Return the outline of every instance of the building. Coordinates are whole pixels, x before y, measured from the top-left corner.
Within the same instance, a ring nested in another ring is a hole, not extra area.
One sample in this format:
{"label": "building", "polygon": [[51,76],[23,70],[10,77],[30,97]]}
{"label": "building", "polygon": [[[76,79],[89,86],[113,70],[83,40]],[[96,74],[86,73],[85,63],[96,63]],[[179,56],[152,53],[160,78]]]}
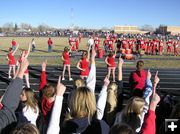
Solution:
{"label": "building", "polygon": [[139,30],[138,26],[127,26],[118,25],[114,26],[114,32],[117,33],[126,33],[135,34],[139,33],[142,34],[150,32],[148,31],[143,31]]}
{"label": "building", "polygon": [[180,26],[160,26],[157,30],[158,33],[165,34],[180,34]]}

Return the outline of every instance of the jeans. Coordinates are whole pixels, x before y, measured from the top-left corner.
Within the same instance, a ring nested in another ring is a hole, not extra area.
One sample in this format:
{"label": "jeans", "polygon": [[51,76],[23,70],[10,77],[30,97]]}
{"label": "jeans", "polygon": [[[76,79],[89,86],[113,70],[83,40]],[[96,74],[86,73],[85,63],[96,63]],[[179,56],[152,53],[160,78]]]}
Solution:
{"label": "jeans", "polygon": [[32,44],[32,52],[34,52],[36,47],[34,46],[36,45]]}
{"label": "jeans", "polygon": [[48,52],[52,52],[52,45],[48,45]]}

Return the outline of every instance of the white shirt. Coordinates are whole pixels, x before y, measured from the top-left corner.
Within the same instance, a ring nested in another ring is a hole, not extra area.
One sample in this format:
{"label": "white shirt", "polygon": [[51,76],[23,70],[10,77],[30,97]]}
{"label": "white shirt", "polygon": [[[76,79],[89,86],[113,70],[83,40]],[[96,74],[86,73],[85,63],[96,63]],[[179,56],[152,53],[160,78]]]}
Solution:
{"label": "white shirt", "polygon": [[36,126],[36,121],[38,117],[39,113],[39,110],[37,106],[37,112],[35,113],[34,109],[33,109],[30,107],[25,106],[23,109],[23,114],[27,119],[29,121]]}
{"label": "white shirt", "polygon": [[91,46],[94,44],[94,39],[90,38],[88,41],[88,45]]}

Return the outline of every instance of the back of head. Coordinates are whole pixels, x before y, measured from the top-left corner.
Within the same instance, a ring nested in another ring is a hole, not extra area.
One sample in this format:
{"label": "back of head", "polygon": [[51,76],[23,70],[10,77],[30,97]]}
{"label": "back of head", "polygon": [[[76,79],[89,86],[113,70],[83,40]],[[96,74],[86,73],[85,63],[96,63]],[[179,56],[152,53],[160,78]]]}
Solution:
{"label": "back of head", "polygon": [[51,85],[47,85],[43,90],[43,96],[47,98],[47,99],[53,97],[54,97],[54,96],[56,92],[56,88],[55,90],[54,86]]}
{"label": "back of head", "polygon": [[143,107],[145,103],[143,99],[138,97],[134,97],[130,99],[125,107],[122,111],[122,122],[125,123],[129,124],[132,128],[135,131],[139,126],[140,128],[140,115],[142,114],[143,108]]}
{"label": "back of head", "polygon": [[144,62],[141,60],[139,61],[138,61],[136,66],[137,70],[142,70],[144,66]]}
{"label": "back of head", "polygon": [[84,87],[85,85],[85,81],[81,79],[76,79],[74,83],[75,89],[76,89],[80,87]]}
{"label": "back of head", "polygon": [[35,95],[32,89],[30,88],[23,88],[23,90],[25,93],[27,100],[26,99],[25,103],[27,106],[32,108],[33,110],[34,108],[34,112],[37,112],[37,101],[35,97]]}
{"label": "back of head", "polygon": [[65,47],[64,50],[64,52],[68,52],[69,51],[68,47]]}
{"label": "back of head", "polygon": [[[106,112],[110,112],[114,110],[115,110],[115,109],[117,105],[117,89],[118,87],[116,83],[110,83],[108,87],[107,94],[108,92],[107,97],[107,101],[106,110],[109,110]],[[109,109],[108,107],[109,105]]]}
{"label": "back of head", "polygon": [[80,87],[75,90],[73,90],[69,99],[70,116],[73,118],[77,118],[88,117],[89,120],[91,120],[95,113],[96,109],[96,102],[95,95],[91,92],[89,88],[85,87]]}
{"label": "back of head", "polygon": [[111,57],[113,56],[113,53],[114,52],[110,51],[108,56]]}
{"label": "back of head", "polygon": [[30,123],[26,123],[28,124],[24,124],[16,128],[15,129],[11,134],[40,134],[39,131],[36,126]]}
{"label": "back of head", "polygon": [[129,101],[128,99],[128,102],[126,106],[123,111],[124,111],[125,115],[126,114],[134,113],[138,115],[139,113],[140,115],[142,111],[141,111],[145,103],[144,99],[139,97],[132,97],[132,99],[131,97]]}
{"label": "back of head", "polygon": [[134,130],[128,125],[126,124],[118,124],[114,126],[110,129],[110,130],[109,134],[135,134]]}

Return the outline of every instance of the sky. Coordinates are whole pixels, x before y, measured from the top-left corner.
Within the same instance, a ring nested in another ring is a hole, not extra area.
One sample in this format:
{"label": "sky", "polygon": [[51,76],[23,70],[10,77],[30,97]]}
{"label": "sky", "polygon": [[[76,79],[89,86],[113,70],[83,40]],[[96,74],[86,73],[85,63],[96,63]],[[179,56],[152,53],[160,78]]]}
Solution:
{"label": "sky", "polygon": [[100,28],[104,27],[111,28],[115,25],[133,25],[141,27],[146,24],[151,25],[154,27],[158,27],[160,24],[167,25],[180,25],[180,0],[2,0],[0,6],[1,6],[0,11],[0,26],[2,26],[6,23],[10,22],[19,24],[22,23],[28,23],[33,26],[37,26],[41,24],[46,24],[53,27],[60,28],[67,28],[73,25],[81,27],[92,28]]}

